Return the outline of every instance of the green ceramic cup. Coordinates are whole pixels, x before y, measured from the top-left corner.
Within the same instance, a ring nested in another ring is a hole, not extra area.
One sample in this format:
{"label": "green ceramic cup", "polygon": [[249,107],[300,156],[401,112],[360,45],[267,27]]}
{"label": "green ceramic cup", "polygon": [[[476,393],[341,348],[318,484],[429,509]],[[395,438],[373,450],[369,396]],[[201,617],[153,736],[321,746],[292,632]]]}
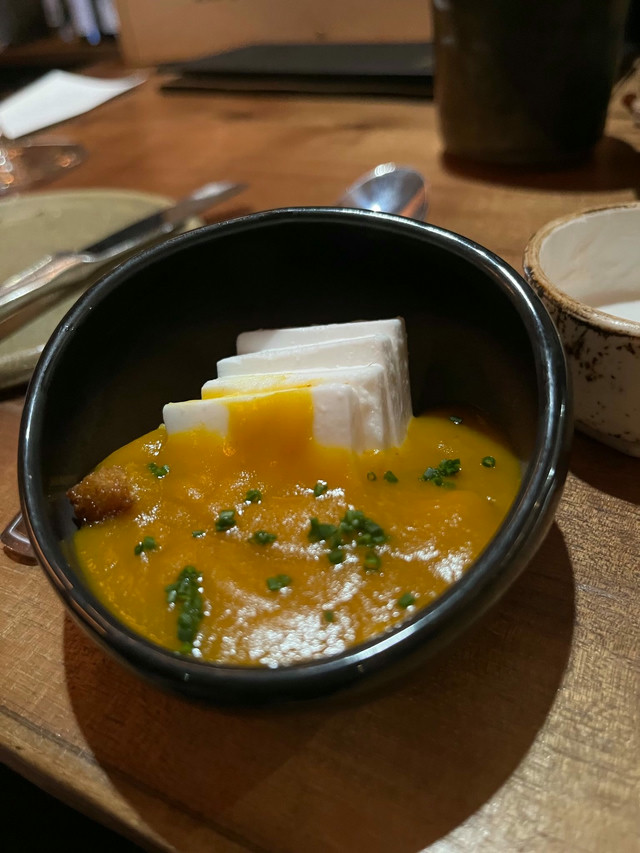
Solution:
{"label": "green ceramic cup", "polygon": [[588,154],[602,135],[607,107],[620,57],[629,0],[432,0],[435,50],[435,95],[446,154],[494,164],[560,164],[576,160]]}

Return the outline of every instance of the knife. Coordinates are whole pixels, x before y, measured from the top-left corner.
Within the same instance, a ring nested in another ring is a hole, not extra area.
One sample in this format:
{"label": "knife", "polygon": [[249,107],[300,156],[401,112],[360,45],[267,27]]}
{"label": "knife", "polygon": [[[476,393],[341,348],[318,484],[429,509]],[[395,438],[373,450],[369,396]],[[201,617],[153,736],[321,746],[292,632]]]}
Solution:
{"label": "knife", "polygon": [[201,187],[169,208],[157,212],[125,227],[101,240],[78,251],[61,252],[45,257],[32,266],[10,278],[0,285],[0,323],[27,305],[58,288],[70,283],[70,272],[88,265],[100,265],[149,242],[154,239],[172,232],[192,216],[234,196],[246,188],[245,184],[226,182],[214,182]]}

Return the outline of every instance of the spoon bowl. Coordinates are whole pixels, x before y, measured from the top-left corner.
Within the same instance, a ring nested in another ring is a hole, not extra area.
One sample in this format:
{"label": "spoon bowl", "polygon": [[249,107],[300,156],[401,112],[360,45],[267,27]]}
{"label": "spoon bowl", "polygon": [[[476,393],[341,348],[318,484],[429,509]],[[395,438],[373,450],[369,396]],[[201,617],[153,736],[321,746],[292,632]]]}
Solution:
{"label": "spoon bowl", "polygon": [[425,220],[428,208],[427,187],[424,177],[415,169],[390,163],[381,164],[362,176],[347,189],[338,202],[338,207],[362,209],[377,212],[390,213],[421,221]]}

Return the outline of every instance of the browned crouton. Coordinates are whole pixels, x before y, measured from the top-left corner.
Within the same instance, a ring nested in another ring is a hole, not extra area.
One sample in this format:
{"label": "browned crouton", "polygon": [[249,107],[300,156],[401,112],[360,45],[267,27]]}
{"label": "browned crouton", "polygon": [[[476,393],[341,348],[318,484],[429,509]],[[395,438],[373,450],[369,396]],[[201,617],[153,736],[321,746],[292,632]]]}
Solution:
{"label": "browned crouton", "polygon": [[133,486],[124,469],[118,466],[112,466],[100,469],[86,476],[83,480],[68,491],[67,496],[73,506],[76,518],[83,523],[93,523],[123,513],[135,502],[135,495]]}

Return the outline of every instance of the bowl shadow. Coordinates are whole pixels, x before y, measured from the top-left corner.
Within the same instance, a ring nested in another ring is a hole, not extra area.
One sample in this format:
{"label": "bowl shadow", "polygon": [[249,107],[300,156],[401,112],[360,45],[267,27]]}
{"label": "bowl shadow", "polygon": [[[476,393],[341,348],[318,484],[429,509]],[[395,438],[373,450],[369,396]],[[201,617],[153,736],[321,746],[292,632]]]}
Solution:
{"label": "bowl shadow", "polygon": [[513,187],[564,192],[583,191],[602,192],[631,189],[637,198],[640,194],[640,153],[631,145],[617,138],[605,136],[598,143],[591,154],[574,164],[555,167],[529,167],[486,164],[444,153],[442,157],[443,168],[450,173],[469,179]]}
{"label": "bowl shadow", "polygon": [[576,430],[574,437],[570,462],[570,469],[575,476],[602,492],[632,504],[640,506],[640,459],[632,457],[614,449]]}
{"label": "bowl shadow", "polygon": [[451,832],[490,799],[518,769],[550,713],[569,658],[574,624],[574,581],[569,556],[559,528],[554,524],[534,560],[501,600],[473,628],[410,675],[365,699],[326,702],[265,711],[233,710],[202,706],[157,690],[121,666],[97,646],[66,616],[64,634],[66,683],[72,707],[87,744],[111,782],[153,831],[181,850],[188,843],[183,830],[165,818],[167,809],[177,810],[199,827],[252,849],[323,851],[413,853]]}

